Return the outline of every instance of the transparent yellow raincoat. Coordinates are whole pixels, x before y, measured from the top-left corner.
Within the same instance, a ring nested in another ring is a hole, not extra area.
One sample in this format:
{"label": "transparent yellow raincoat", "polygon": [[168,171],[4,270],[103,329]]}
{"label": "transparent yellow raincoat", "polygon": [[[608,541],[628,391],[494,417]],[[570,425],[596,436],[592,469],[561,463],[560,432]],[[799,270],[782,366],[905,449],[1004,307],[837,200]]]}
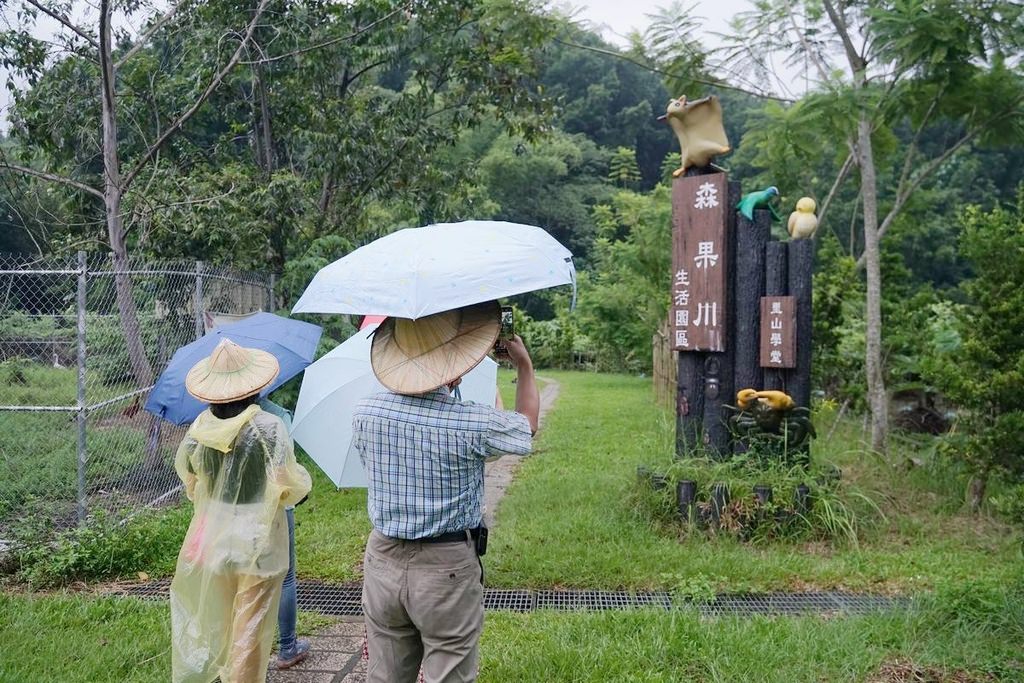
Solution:
{"label": "transparent yellow raincoat", "polygon": [[223,683],[260,683],[264,681],[273,638],[283,578],[289,563],[287,524],[284,509],[302,499],[312,487],[308,472],[295,461],[292,442],[281,420],[253,405],[232,419],[217,419],[208,409],[197,418],[178,449],[175,466],[189,499],[194,502],[194,514],[179,555],[171,592],[173,682],[178,683],[211,683],[218,675]]}

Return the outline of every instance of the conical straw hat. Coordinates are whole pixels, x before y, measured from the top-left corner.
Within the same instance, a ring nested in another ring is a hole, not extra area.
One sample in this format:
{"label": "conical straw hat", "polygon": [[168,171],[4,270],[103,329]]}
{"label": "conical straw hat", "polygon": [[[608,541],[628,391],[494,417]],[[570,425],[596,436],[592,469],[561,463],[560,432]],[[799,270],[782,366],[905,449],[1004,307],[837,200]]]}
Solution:
{"label": "conical straw hat", "polygon": [[191,395],[206,403],[227,403],[254,395],[272,383],[279,373],[279,364],[275,356],[262,350],[240,346],[225,337],[208,357],[196,363],[188,373],[185,380],[186,388]]}
{"label": "conical straw hat", "polygon": [[376,331],[371,348],[371,364],[376,377],[387,388],[401,394],[423,394],[455,380],[468,372],[479,363],[494,346],[500,329],[500,307],[496,300],[422,317],[416,320],[392,317],[385,320]]}

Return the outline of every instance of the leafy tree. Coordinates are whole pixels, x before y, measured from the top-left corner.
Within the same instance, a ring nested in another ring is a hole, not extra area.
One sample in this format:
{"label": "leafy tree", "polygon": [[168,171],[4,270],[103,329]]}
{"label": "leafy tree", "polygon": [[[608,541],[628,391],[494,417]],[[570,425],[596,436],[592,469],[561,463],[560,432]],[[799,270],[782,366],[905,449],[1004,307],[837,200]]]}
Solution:
{"label": "leafy tree", "polygon": [[628,55],[604,42],[598,35],[567,26],[549,51],[541,78],[546,93],[556,101],[558,107],[557,116],[558,126],[566,132],[584,134],[599,146],[611,148],[624,147],[633,150],[645,188],[650,188],[660,180],[658,173],[660,163],[670,148],[672,137],[656,119],[664,110],[669,95],[658,76],[641,60],[632,62]]}
{"label": "leafy tree", "polygon": [[578,267],[587,263],[595,236],[591,211],[593,206],[609,197],[612,189],[603,181],[608,168],[608,153],[583,136],[554,131],[535,144],[514,136],[497,138],[479,164],[480,176],[490,199],[498,205],[494,218],[541,226],[572,251]]}
{"label": "leafy tree", "polygon": [[[148,140],[129,144],[119,134],[119,125],[126,123],[119,102],[123,86],[116,76],[163,24],[171,20],[180,7],[177,3],[153,21],[134,46],[115,57],[112,0],[100,0],[96,26],[80,26],[68,18],[59,3],[25,0],[16,11],[20,23],[0,34],[0,55],[14,72],[25,76],[32,86],[40,80],[50,54],[48,43],[32,34],[39,14],[47,15],[62,27],[58,48],[72,55],[56,68],[67,73],[79,90],[85,88],[99,93],[99,102],[93,97],[84,110],[92,120],[91,135],[80,129],[68,132],[59,124],[42,129],[43,149],[61,147],[70,136],[90,146],[89,155],[93,161],[81,159],[83,168],[58,168],[56,173],[6,161],[2,169],[61,184],[85,193],[102,202],[106,233],[115,268],[116,298],[130,360],[131,371],[140,385],[150,385],[154,376],[141,339],[138,316],[127,271],[128,265],[127,229],[124,224],[122,206],[126,193],[167,143],[197,111],[239,63],[270,0],[264,0],[238,13],[243,17],[234,33],[237,42],[223,59],[207,63],[199,73],[204,85],[196,94],[188,93],[190,103],[165,118],[158,132]],[[15,120],[14,137],[33,128],[39,130],[44,115],[28,116]],[[66,99],[63,107],[49,114],[59,116],[72,108]],[[16,104],[22,105],[26,97],[16,91]],[[96,130],[101,131],[98,140],[93,136]]]}
{"label": "leafy tree", "polygon": [[1024,409],[1019,398],[1020,388],[1024,382],[1024,188],[1022,184],[1014,211],[999,207],[987,213],[976,207],[968,208],[961,217],[964,225],[960,246],[961,252],[974,268],[975,276],[962,285],[970,303],[959,309],[959,325],[944,324],[946,317],[937,315],[932,326],[932,351],[925,364],[926,375],[962,410],[963,429],[947,440],[947,449],[968,464],[975,476],[970,485],[969,498],[972,508],[977,509],[983,501],[986,485],[991,474],[1001,475],[1017,483],[1024,483]]}
{"label": "leafy tree", "polygon": [[[12,132],[19,146],[20,164],[9,158],[4,169],[79,190],[86,199],[70,209],[69,232],[87,233],[98,216],[117,228],[107,240],[120,253],[191,255],[287,272],[295,262],[304,275],[362,241],[405,224],[450,218],[481,197],[469,168],[445,161],[439,151],[457,143],[462,132],[487,120],[534,138],[547,109],[534,81],[540,48],[551,25],[529,0],[448,0],[423,6],[400,2],[302,3],[285,0],[264,0],[250,6],[219,2],[173,4],[163,16],[150,16],[144,33],[107,50],[115,77],[96,66],[93,52],[102,42],[67,20],[66,56],[38,57],[29,25],[5,34],[4,55],[28,75],[29,89],[17,93]],[[93,134],[103,117],[126,123],[101,141]],[[108,168],[115,162],[128,170],[115,177]],[[101,102],[95,95],[102,80],[108,96]],[[97,205],[108,190],[118,201]],[[23,0],[32,19],[36,0]],[[286,272],[286,283],[300,279]]]}
{"label": "leafy tree", "polygon": [[619,147],[615,151],[609,163],[609,170],[608,177],[611,182],[623,188],[631,188],[639,181],[640,177],[639,171],[637,167],[633,150],[623,147]]}
{"label": "leafy tree", "polygon": [[580,280],[579,316],[580,325],[595,346],[599,368],[630,371],[650,371],[652,334],[664,323],[668,311],[671,276],[671,210],[670,193],[667,185],[658,185],[652,193],[643,195],[627,191],[616,192],[609,203],[596,207],[593,214],[600,234],[595,244],[595,265],[587,277]]}
{"label": "leafy tree", "polygon": [[[882,240],[920,188],[971,142],[988,143],[1021,138],[1024,128],[1021,104],[1024,100],[1024,82],[1019,65],[1022,12],[1018,4],[995,0],[980,3],[964,0],[878,0],[849,4],[831,1],[794,3],[787,0],[759,0],[754,11],[738,17],[731,62],[766,80],[773,76],[771,59],[781,51],[792,65],[809,64],[818,81],[794,116],[803,115],[807,137],[842,138],[847,151],[824,205],[855,167],[858,171],[864,247],[857,261],[866,274],[866,365],[869,403],[872,415],[872,448],[885,452],[888,423],[888,402],[883,371],[882,322]],[[947,125],[954,135],[932,142],[927,133],[937,124]],[[893,127],[909,121],[912,139],[902,145],[893,132]],[[879,164],[894,171],[888,188],[880,183]]]}

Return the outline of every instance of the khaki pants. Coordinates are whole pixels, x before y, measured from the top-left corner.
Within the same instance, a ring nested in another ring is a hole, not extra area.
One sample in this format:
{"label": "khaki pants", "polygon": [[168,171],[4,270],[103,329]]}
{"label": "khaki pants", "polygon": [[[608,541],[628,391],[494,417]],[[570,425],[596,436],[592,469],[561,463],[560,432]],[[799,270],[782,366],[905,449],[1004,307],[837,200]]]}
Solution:
{"label": "khaki pants", "polygon": [[483,622],[481,567],[474,548],[469,541],[433,544],[391,539],[373,530],[367,545],[364,562],[363,607],[367,634],[368,664],[367,683],[415,683],[421,664],[426,683],[472,682],[476,680],[479,660],[479,643]]}

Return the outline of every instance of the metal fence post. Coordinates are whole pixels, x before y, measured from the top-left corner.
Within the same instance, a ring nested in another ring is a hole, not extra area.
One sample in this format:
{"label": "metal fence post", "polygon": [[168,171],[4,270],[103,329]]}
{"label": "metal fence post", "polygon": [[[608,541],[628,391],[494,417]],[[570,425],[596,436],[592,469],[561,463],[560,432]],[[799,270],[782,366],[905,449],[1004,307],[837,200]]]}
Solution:
{"label": "metal fence post", "polygon": [[203,277],[204,263],[201,261],[196,261],[195,268],[195,315],[196,339],[201,338],[205,333],[203,302]]}
{"label": "metal fence post", "polygon": [[78,520],[81,524],[85,519],[88,511],[86,497],[87,435],[86,384],[86,360],[87,356],[86,335],[87,281],[87,260],[85,251],[78,251],[77,311],[77,502]]}
{"label": "metal fence post", "polygon": [[275,292],[276,286],[276,273],[271,273],[269,278],[268,293],[269,304],[268,311],[273,314],[276,310]]}

